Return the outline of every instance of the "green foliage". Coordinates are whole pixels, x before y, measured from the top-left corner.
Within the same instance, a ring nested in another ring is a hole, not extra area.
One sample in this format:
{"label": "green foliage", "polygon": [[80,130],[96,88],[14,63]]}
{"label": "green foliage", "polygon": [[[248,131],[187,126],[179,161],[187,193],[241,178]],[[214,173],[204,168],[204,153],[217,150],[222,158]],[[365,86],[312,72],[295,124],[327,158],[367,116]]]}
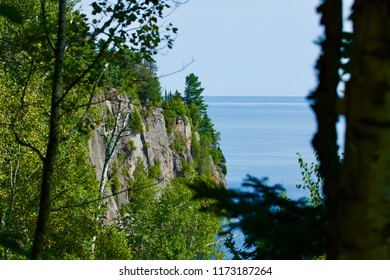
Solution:
{"label": "green foliage", "polygon": [[22,23],[23,19],[20,13],[16,8],[6,4],[0,4],[0,16],[3,16],[9,20],[15,23],[20,24]]}
{"label": "green foliage", "polygon": [[165,124],[167,131],[168,135],[172,134],[173,128],[176,123],[177,116],[175,111],[168,109],[164,109],[163,112],[165,123]]}
{"label": "green foliage", "polygon": [[136,150],[137,148],[133,140],[129,140],[128,144],[130,149],[131,152],[132,150],[132,152]]}
{"label": "green foliage", "polygon": [[194,162],[187,162],[183,157],[181,160],[181,165],[182,167],[180,171],[180,177],[187,178],[195,178],[198,174],[195,168],[194,167]]}
{"label": "green foliage", "polygon": [[176,125],[178,118],[185,120],[189,114],[188,108],[187,107],[183,101],[181,96],[179,92],[177,90],[173,96],[171,92],[166,94],[163,104],[164,111],[163,111],[166,127],[169,135],[170,134],[171,134],[174,126]]}
{"label": "green foliage", "polygon": [[131,210],[136,212],[136,213],[145,211],[148,209],[143,209],[146,203],[153,204],[157,196],[157,188],[154,183],[154,179],[150,178],[143,162],[141,158],[137,158],[137,164],[133,174],[133,180],[131,180],[129,187],[129,202],[131,206]]}
{"label": "green foliage", "polygon": [[199,134],[210,139],[210,143],[213,148],[217,148],[219,145],[220,137],[220,133],[215,130],[214,126],[206,111],[203,115],[199,126]]}
{"label": "green foliage", "polygon": [[97,238],[96,242],[95,255],[94,259],[101,260],[128,260],[132,258],[126,235],[124,232],[117,231],[113,226],[108,226],[102,230]]}
{"label": "green foliage", "polygon": [[[191,148],[191,152],[193,159],[193,167],[199,174],[203,174],[207,176],[211,176],[211,165],[216,164],[225,175],[227,171],[226,161],[219,146],[220,137],[220,133],[215,130],[214,125],[207,113],[207,107],[201,94],[205,89],[201,87],[201,83],[196,75],[191,74],[186,77],[186,86],[183,98],[177,90],[174,94],[166,92],[163,104],[165,122],[168,133],[171,134],[179,118],[183,120],[188,119],[191,124],[192,129]],[[186,139],[182,139],[178,133],[176,133],[172,144],[172,148],[180,153],[184,152]]]}
{"label": "green foliage", "polygon": [[302,179],[304,184],[303,185],[299,184],[297,186],[298,189],[302,188],[303,189],[307,189],[310,191],[310,195],[309,204],[313,206],[318,206],[325,203],[323,196],[322,197],[321,193],[323,185],[323,179],[319,172],[319,167],[317,162],[312,162],[310,165],[304,161],[301,155],[297,152],[298,160],[301,170]]}
{"label": "green foliage", "polygon": [[176,129],[174,132],[174,140],[171,144],[171,147],[172,149],[180,154],[183,154],[185,151],[185,145],[183,137]]}
{"label": "green foliage", "polygon": [[197,135],[199,135],[194,132],[196,131],[192,131],[192,134],[193,136],[191,140],[191,152],[193,159],[194,167],[197,171],[198,170],[200,166],[201,156],[201,149],[199,141]]}
{"label": "green foliage", "polygon": [[142,118],[138,109],[136,108],[134,108],[134,110],[131,115],[131,120],[129,124],[130,128],[134,130],[138,133],[141,133],[143,129],[143,127]]}
{"label": "green foliage", "polygon": [[240,190],[227,190],[223,188],[211,188],[204,184],[198,184],[193,188],[197,190],[197,197],[201,199],[212,198],[216,201],[212,206],[215,212],[226,217],[233,222],[227,226],[227,230],[240,229],[244,235],[244,249],[236,248],[233,238],[228,238],[226,246],[237,259],[313,259],[324,255],[326,246],[325,231],[325,205],[313,206],[309,205],[306,199],[294,200],[286,198],[284,194],[285,190],[280,185],[268,186],[265,178],[260,180],[248,175]]}
{"label": "green foliage", "polygon": [[149,166],[148,171],[149,178],[153,179],[157,179],[161,177],[162,176],[161,165],[160,161],[156,161],[154,165]]}
{"label": "green foliage", "polygon": [[109,52],[105,59],[107,67],[101,82],[105,89],[108,90],[115,88],[120,91],[126,92],[132,102],[136,102],[140,101],[144,104],[159,106],[162,99],[160,87],[160,83],[157,77],[157,69],[154,61],[150,61],[143,59],[142,55],[128,50],[122,50],[119,52]]}
{"label": "green foliage", "polygon": [[[61,112],[59,118],[54,120],[58,125],[58,142],[49,199],[51,205],[41,258],[50,259],[128,259],[132,257],[131,245],[137,258],[179,258],[190,259],[202,257],[207,258],[216,250],[213,241],[219,226],[219,218],[213,215],[198,212],[202,204],[191,200],[192,192],[186,187],[187,181],[178,181],[161,190],[154,185],[155,179],[162,177],[159,161],[147,169],[139,159],[129,186],[129,208],[122,208],[122,215],[127,219],[134,218],[124,231],[110,227],[100,229],[96,217],[101,217],[106,210],[100,198],[95,171],[89,162],[89,142],[94,125],[101,124],[108,132],[112,131],[116,120],[112,115],[117,99],[129,101],[136,107],[131,116],[130,128],[141,134],[143,128],[141,115],[137,106],[140,101],[152,105],[159,105],[162,100],[156,66],[152,58],[157,46],[164,42],[172,46],[171,34],[178,30],[170,24],[163,30],[159,20],[168,6],[168,1],[120,1],[116,4],[105,1],[95,1],[92,5],[93,12],[92,27],[87,16],[74,8],[77,1],[69,1],[66,12],[66,49],[60,87],[60,99],[56,104]],[[7,259],[22,259],[27,257],[31,250],[37,220],[43,164],[53,113],[51,108],[54,68],[56,56],[58,1],[19,1],[3,0],[0,5],[0,37],[8,40],[0,40],[0,148],[0,257]],[[169,102],[166,121],[171,130],[178,118],[186,119],[190,114],[190,110],[183,101],[180,93],[176,92]],[[126,176],[123,165],[125,155],[112,165],[110,184],[114,193],[121,189],[119,170]],[[196,96],[196,82],[191,98],[192,112],[198,126],[201,119],[202,105],[198,102],[202,97],[192,98]],[[106,104],[107,100],[112,107],[101,109],[112,118],[104,119],[98,110],[104,107],[93,107],[90,103]],[[184,173],[195,177],[196,173],[191,164],[183,167]],[[184,151],[184,139],[176,137],[178,151]],[[164,245],[157,253],[153,251],[159,243],[161,239]],[[131,152],[135,150],[134,142],[129,142]],[[151,114],[151,108],[145,108],[145,114]],[[107,21],[101,16],[112,17],[112,21]],[[129,28],[135,24],[140,28]]]}
{"label": "green foliage", "polygon": [[[166,259],[170,260],[177,259],[197,259],[201,258],[208,259],[216,255],[218,247],[215,243],[216,234],[221,228],[219,218],[213,214],[201,212],[200,209],[206,205],[202,202],[192,200],[193,192],[187,186],[189,181],[185,179],[179,179],[171,182],[171,184],[160,190],[158,199],[155,192],[145,192],[149,187],[149,185],[145,185],[136,191],[141,193],[134,194],[134,201],[127,206],[127,214],[122,221],[124,229],[128,236],[133,258],[136,259]],[[142,201],[139,197],[143,197]]]}
{"label": "green foliage", "polygon": [[204,113],[207,109],[207,105],[205,104],[203,96],[201,95],[204,90],[205,89],[201,87],[201,82],[199,81],[199,77],[198,77],[194,74],[192,73],[186,76],[185,87],[184,95],[183,99],[187,106],[191,108],[192,103],[194,107],[198,109],[200,113]]}
{"label": "green foliage", "polygon": [[227,173],[227,169],[226,160],[224,156],[220,147],[218,147],[211,150],[210,153],[213,160],[214,165],[219,166],[221,169],[223,174],[226,175]]}
{"label": "green foliage", "polygon": [[[100,0],[92,3],[92,15],[103,15],[114,20],[112,21],[101,21],[96,19],[92,20],[97,32],[110,36],[109,42],[113,43],[114,47],[120,50],[130,50],[136,52],[140,52],[144,54],[146,59],[151,60],[152,55],[157,53],[157,48],[165,41],[169,49],[172,47],[173,41],[170,35],[162,36],[162,33],[168,32],[168,34],[177,33],[177,28],[172,27],[172,24],[167,25],[163,25],[158,21],[163,18],[163,12],[170,8],[169,1],[152,1],[148,0],[138,1],[122,1],[118,4]],[[140,28],[133,28],[135,24]]]}
{"label": "green foliage", "polygon": [[183,103],[183,99],[181,95],[177,90],[173,96],[171,92],[167,93],[166,93],[163,104],[163,108],[167,110],[171,110],[175,112],[177,116],[180,116],[183,120],[187,115],[188,117],[188,108],[184,102]]}
{"label": "green foliage", "polygon": [[111,172],[112,172],[111,181],[112,179],[112,192],[114,193],[118,193],[121,189],[121,182],[120,184],[119,174],[118,165],[116,161],[114,161]]}
{"label": "green foliage", "polygon": [[198,129],[200,124],[202,120],[203,114],[205,114],[207,109],[207,105],[205,104],[203,96],[201,95],[204,90],[201,86],[199,79],[195,74],[192,73],[186,76],[185,85],[184,95],[183,100],[186,105],[187,105],[190,117],[196,130]]}
{"label": "green foliage", "polygon": [[137,73],[137,84],[138,86],[137,93],[141,102],[146,103],[147,101],[149,105],[157,105],[155,106],[161,105],[162,98],[161,93],[160,83],[156,75],[156,69],[154,68],[155,62],[152,63],[145,61],[143,67],[139,67]]}
{"label": "green foliage", "polygon": [[10,255],[14,257],[15,258],[28,258],[29,254],[28,250],[24,247],[23,243],[19,238],[17,235],[12,235],[5,233],[0,232],[0,259],[8,259]]}

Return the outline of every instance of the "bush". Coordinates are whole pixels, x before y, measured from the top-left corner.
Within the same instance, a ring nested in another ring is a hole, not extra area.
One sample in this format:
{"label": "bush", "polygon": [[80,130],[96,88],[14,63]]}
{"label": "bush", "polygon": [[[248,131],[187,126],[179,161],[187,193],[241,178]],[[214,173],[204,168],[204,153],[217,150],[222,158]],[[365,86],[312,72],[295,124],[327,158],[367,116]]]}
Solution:
{"label": "bush", "polygon": [[138,110],[138,109],[135,108],[131,115],[131,119],[130,122],[129,127],[134,130],[138,133],[141,133],[143,129],[142,119],[140,114]]}

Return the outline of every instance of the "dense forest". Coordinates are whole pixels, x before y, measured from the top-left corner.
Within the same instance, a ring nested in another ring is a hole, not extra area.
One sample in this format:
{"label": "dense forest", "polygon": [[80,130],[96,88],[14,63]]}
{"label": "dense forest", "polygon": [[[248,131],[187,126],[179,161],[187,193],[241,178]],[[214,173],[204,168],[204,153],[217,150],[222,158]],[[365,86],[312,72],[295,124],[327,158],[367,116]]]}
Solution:
{"label": "dense forest", "polygon": [[[390,122],[390,31],[390,2],[386,0],[355,0],[350,17],[353,24],[353,32],[345,32],[343,25],[343,0],[322,0],[317,10],[325,34],[318,41],[321,51],[316,67],[318,86],[307,98],[316,116],[317,128],[313,142],[318,162],[309,164],[300,159],[305,188],[310,189],[310,199],[295,200],[287,198],[281,185],[269,186],[266,180],[249,176],[244,180],[241,191],[226,189],[224,182],[227,167],[220,145],[220,137],[208,115],[200,78],[194,74],[186,76],[184,92],[161,92],[154,55],[162,48],[172,48],[177,28],[163,20],[165,14],[181,5],[177,0],[120,0],[115,3],[101,0],[91,3],[92,13],[87,16],[77,9],[78,0],[17,0],[1,0],[0,5],[0,130],[0,258],[5,259],[214,259],[224,258],[218,248],[223,244],[238,259],[389,259],[390,232],[390,142],[388,129]],[[338,152],[336,123],[342,114],[347,122],[345,148],[341,159]],[[238,227],[244,234],[244,247],[238,249],[229,231]]]}
{"label": "dense forest", "polygon": [[[207,114],[207,106],[203,100],[201,83],[196,75],[190,73],[184,82],[185,92],[162,93],[156,73],[157,68],[152,56],[161,41],[164,47],[171,47],[170,35],[177,31],[171,24],[159,30],[158,20],[169,4],[159,1],[131,1],[110,6],[103,1],[92,4],[94,16],[103,12],[108,16],[105,23],[95,18],[91,21],[76,9],[77,1],[2,1],[0,24],[1,50],[1,152],[0,231],[1,243],[0,255],[2,259],[196,259],[221,258],[217,237],[221,229],[221,217],[199,210],[207,205],[208,201],[193,200],[194,191],[189,188],[190,183],[199,180],[217,188],[224,187],[225,160],[219,145],[219,135]],[[165,136],[166,142],[161,153],[171,153],[166,156],[159,156],[152,151]],[[132,32],[126,31],[132,23],[141,25]],[[90,144],[93,139],[98,140],[98,144]]]}

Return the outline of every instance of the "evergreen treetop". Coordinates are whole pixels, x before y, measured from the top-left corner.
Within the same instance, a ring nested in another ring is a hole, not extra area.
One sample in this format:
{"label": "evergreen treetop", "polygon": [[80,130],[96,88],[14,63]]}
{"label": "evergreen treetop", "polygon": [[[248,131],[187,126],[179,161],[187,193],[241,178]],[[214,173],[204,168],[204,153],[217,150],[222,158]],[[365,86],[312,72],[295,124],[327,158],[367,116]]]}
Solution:
{"label": "evergreen treetop", "polygon": [[203,96],[201,95],[205,89],[201,86],[201,82],[199,81],[199,77],[192,73],[186,76],[184,95],[183,99],[186,104],[190,107],[193,104],[200,109],[201,112],[205,112],[207,107],[207,105],[205,104]]}

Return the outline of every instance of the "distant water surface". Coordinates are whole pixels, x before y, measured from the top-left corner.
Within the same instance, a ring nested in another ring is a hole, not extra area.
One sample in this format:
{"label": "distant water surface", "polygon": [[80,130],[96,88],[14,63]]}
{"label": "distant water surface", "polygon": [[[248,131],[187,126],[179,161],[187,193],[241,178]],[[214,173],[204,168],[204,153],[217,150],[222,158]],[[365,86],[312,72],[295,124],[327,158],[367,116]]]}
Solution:
{"label": "distant water surface", "polygon": [[247,174],[260,178],[268,176],[270,184],[279,183],[285,187],[289,196],[294,198],[298,198],[306,194],[301,190],[297,190],[296,185],[302,183],[297,153],[301,154],[305,161],[312,162],[314,158],[311,142],[315,128],[315,121],[313,113],[304,97],[205,97],[205,101],[209,105],[208,112],[217,130],[221,132],[221,147],[227,161],[228,172],[227,178],[228,188],[238,188]]}
{"label": "distant water surface", "polygon": [[[205,97],[205,101],[209,105],[208,112],[216,128],[221,134],[221,148],[226,158],[228,171],[227,176],[228,188],[240,188],[242,182],[247,174],[260,178],[269,177],[269,184],[281,183],[290,198],[297,199],[308,195],[307,191],[297,189],[296,185],[302,183],[301,171],[299,166],[297,153],[301,154],[304,160],[309,163],[315,161],[311,143],[313,135],[316,131],[315,116],[304,97]],[[235,239],[237,247],[242,247],[244,237],[239,231],[235,231]],[[338,132],[341,136],[345,129],[345,124],[342,119],[338,127]],[[228,260],[233,257],[226,248],[221,248]],[[339,140],[339,144],[344,142],[342,135]]]}

